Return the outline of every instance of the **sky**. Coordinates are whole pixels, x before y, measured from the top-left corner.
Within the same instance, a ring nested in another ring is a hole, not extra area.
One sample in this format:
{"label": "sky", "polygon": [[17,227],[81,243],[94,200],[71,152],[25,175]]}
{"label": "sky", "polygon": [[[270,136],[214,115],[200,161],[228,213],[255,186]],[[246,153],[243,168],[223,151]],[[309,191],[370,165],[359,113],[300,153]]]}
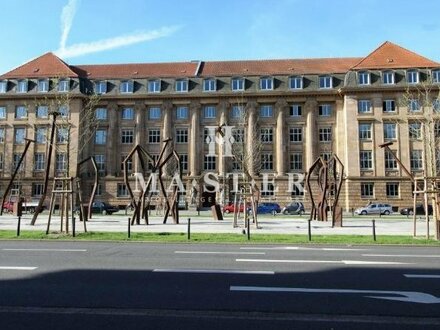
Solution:
{"label": "sky", "polygon": [[345,57],[366,56],[386,40],[393,42],[440,63],[440,23],[437,16],[440,11],[440,1],[436,0],[207,0],[111,0],[0,0],[0,74],[7,72],[20,65],[49,51],[53,52],[69,64],[90,64],[170,62],[198,60],[228,60]]}

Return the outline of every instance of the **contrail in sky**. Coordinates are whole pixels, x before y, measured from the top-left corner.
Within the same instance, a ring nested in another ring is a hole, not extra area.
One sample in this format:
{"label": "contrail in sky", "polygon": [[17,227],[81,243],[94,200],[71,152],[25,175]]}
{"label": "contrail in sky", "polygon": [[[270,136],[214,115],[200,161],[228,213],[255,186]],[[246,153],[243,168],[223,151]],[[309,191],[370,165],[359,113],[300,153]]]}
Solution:
{"label": "contrail in sky", "polygon": [[72,26],[73,20],[76,12],[78,1],[76,0],[69,0],[68,5],[64,6],[61,14],[61,29],[60,50],[61,50],[65,48],[68,35]]}

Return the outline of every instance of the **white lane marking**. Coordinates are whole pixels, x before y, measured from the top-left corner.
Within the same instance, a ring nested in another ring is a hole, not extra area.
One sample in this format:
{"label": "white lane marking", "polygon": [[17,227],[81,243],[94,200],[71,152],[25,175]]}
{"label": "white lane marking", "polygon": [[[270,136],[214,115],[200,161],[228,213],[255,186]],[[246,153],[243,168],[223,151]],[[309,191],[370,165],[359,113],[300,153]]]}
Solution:
{"label": "white lane marking", "polygon": [[[418,303],[431,304],[435,303],[436,304],[440,303],[440,298],[423,292],[399,291],[391,291],[369,290],[340,289],[325,289],[303,288],[275,287],[242,286],[230,286],[230,291],[244,291],[267,292],[283,292],[306,293],[324,293],[347,294],[362,294],[369,298],[383,299],[390,300],[407,302]],[[387,295],[399,295],[400,297],[391,297]],[[371,296],[371,294],[376,295],[385,295],[387,296]]]}
{"label": "white lane marking", "polygon": [[13,266],[0,266],[0,270],[34,270],[38,268],[39,267],[29,267]]}
{"label": "white lane marking", "polygon": [[368,251],[369,249],[346,248],[318,248],[298,247],[240,247],[240,249],[247,250],[300,250],[321,251]]}
{"label": "white lane marking", "polygon": [[301,260],[269,259],[236,259],[237,262],[255,262],[278,263],[323,263],[336,264],[359,265],[406,265],[411,263],[390,262],[372,261],[345,260]]}
{"label": "white lane marking", "polygon": [[27,251],[46,252],[87,252],[87,250],[85,249],[52,249],[38,248],[34,249],[20,248],[4,248],[1,250],[6,251]]}
{"label": "white lane marking", "polygon": [[415,278],[432,279],[440,279],[440,275],[421,274],[403,274],[405,277],[410,278]]}
{"label": "white lane marking", "polygon": [[397,255],[379,254],[362,254],[362,256],[373,257],[396,257],[400,258],[404,257],[404,258],[408,257],[423,258],[440,258],[440,255],[417,255],[405,254]]}
{"label": "white lane marking", "polygon": [[177,254],[227,254],[236,255],[234,254],[243,255],[265,255],[265,253],[263,252],[240,252],[222,251],[173,251]]}
{"label": "white lane marking", "polygon": [[185,273],[195,273],[224,274],[246,274],[267,275],[273,275],[276,273],[273,271],[251,271],[235,270],[231,270],[199,269],[154,269],[153,272],[158,272]]}

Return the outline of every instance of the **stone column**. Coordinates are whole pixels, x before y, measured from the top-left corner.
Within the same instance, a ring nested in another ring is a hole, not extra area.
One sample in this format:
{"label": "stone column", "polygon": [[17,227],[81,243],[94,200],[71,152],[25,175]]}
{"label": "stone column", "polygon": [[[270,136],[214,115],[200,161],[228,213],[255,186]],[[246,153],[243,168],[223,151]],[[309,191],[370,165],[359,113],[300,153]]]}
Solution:
{"label": "stone column", "polygon": [[[134,107],[135,115],[135,140],[134,138],[135,144],[133,145],[145,145],[145,127],[144,122],[145,124],[145,105],[141,102],[137,101],[139,102],[136,102]],[[134,167],[133,168],[134,172],[142,172],[139,159],[138,160],[138,155],[136,154],[133,160]]]}
{"label": "stone column", "polygon": [[316,159],[318,155],[317,156],[317,151],[318,135],[319,133],[316,122],[317,101],[313,99],[311,100],[307,100],[304,107],[305,108],[306,122],[306,146],[305,151],[306,155],[306,171],[308,171],[311,166]]}
{"label": "stone column", "polygon": [[[171,101],[165,101],[162,106],[163,116],[162,141],[166,141],[165,140],[170,138],[174,138],[174,135],[172,131],[172,111],[173,105]],[[167,156],[168,152],[171,151],[170,145],[171,147],[175,141],[171,141],[170,143],[169,141],[168,147],[162,159],[162,162]],[[167,163],[164,167],[163,169],[163,173],[172,174],[167,172],[169,168]],[[164,146],[164,142],[162,142],[162,146]]]}
{"label": "stone column", "polygon": [[285,168],[286,156],[285,156],[287,148],[286,149],[285,132],[285,113],[288,108],[288,103],[284,100],[280,100],[276,102],[275,106],[277,110],[276,132],[275,136],[276,140],[275,146],[276,162],[276,166],[277,176],[283,176],[285,173]]}
{"label": "stone column", "polygon": [[247,150],[246,150],[248,157],[248,164],[247,164],[250,176],[255,176],[256,159],[258,151],[260,151],[255,149],[256,143],[260,144],[258,131],[256,114],[258,106],[257,102],[251,101],[247,103],[245,112],[248,116],[247,125],[247,133],[246,146]]}
{"label": "stone column", "polygon": [[108,167],[108,173],[112,176],[120,172],[121,165],[120,164],[121,161],[120,156],[120,119],[117,102],[112,102],[107,105],[108,127],[108,140],[107,147],[106,156]]}
{"label": "stone column", "polygon": [[200,141],[204,138],[200,136],[200,113],[201,106],[199,102],[193,101],[190,105],[190,137],[189,141],[190,145],[189,152],[189,167],[190,171],[189,176],[194,177],[200,175],[200,162],[203,161],[203,154],[201,146],[203,146],[204,141]]}
{"label": "stone column", "polygon": [[[219,176],[223,176],[226,171],[227,173],[227,167],[226,162],[231,159],[225,159],[224,155],[225,153],[225,144],[224,144],[219,148],[218,149],[218,166]],[[219,105],[219,111],[220,117],[219,122],[219,126],[226,125],[227,125],[227,115],[230,104],[226,101],[222,101]]]}

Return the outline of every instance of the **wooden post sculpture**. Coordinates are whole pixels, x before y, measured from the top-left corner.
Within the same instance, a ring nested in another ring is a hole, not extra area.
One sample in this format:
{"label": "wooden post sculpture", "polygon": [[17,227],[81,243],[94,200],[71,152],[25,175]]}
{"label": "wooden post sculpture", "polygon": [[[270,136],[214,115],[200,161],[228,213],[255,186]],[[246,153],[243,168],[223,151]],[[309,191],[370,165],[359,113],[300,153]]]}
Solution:
{"label": "wooden post sculpture", "polygon": [[[86,233],[86,225],[85,221],[92,218],[92,207],[95,197],[99,181],[98,170],[97,164],[95,159],[91,156],[81,161],[77,164],[77,170],[76,185],[77,191],[76,189],[77,202],[79,209],[79,213],[80,221],[84,221],[84,228]],[[85,214],[83,204],[83,197],[81,185],[81,180],[79,176],[80,170],[82,165],[89,161],[91,162],[94,170],[94,183],[88,204],[87,214]]]}

